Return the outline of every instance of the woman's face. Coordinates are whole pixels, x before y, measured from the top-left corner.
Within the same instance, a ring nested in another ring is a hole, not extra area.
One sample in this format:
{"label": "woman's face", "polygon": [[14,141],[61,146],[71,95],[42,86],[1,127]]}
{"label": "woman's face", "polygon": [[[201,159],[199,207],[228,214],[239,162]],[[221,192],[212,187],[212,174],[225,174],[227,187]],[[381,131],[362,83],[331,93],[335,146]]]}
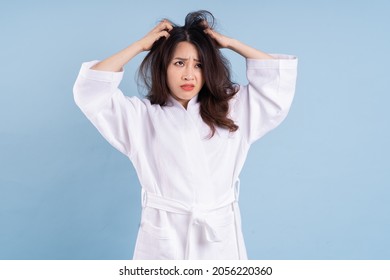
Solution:
{"label": "woman's face", "polygon": [[176,47],[173,54],[173,57],[168,66],[167,71],[167,80],[169,89],[172,96],[177,100],[186,108],[189,101],[199,93],[204,84],[204,80],[202,68],[197,50],[194,45],[188,42],[180,42]]}

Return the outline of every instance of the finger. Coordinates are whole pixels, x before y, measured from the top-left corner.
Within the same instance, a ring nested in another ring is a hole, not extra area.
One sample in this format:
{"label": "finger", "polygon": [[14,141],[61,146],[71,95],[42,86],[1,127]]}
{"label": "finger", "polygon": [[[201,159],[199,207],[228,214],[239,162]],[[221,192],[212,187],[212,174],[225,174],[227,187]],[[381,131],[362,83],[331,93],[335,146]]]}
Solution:
{"label": "finger", "polygon": [[208,28],[204,30],[205,33],[210,36],[210,37],[215,39],[216,38],[216,34],[214,32],[211,28]]}
{"label": "finger", "polygon": [[160,29],[161,28],[160,30],[167,30],[169,31],[173,29],[173,25],[172,24],[169,20],[165,19],[161,21],[159,25]]}
{"label": "finger", "polygon": [[168,38],[170,35],[168,31],[164,30],[162,31],[161,31],[157,33],[156,32],[155,41],[156,41],[163,37]]}
{"label": "finger", "polygon": [[206,20],[202,20],[200,23],[200,27],[201,26],[205,29],[210,29],[210,28],[207,21]]}
{"label": "finger", "polygon": [[165,20],[160,21],[157,25],[156,23],[156,26],[149,32],[152,33],[156,33],[161,31],[165,29],[167,29],[167,22],[166,24]]}
{"label": "finger", "polygon": [[168,31],[164,30],[165,31],[161,31],[160,34],[160,38],[163,37],[168,38],[170,35]]}

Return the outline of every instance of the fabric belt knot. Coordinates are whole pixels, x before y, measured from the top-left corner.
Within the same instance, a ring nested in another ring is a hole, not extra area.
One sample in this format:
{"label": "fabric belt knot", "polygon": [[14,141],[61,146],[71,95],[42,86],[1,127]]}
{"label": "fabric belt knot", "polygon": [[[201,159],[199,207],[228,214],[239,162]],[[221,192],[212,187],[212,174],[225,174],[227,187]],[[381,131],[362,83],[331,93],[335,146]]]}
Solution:
{"label": "fabric belt knot", "polygon": [[[191,242],[193,235],[194,227],[199,226],[203,235],[208,242],[221,242],[222,240],[215,229],[215,227],[207,217],[208,215],[212,215],[212,212],[220,208],[222,208],[232,204],[235,218],[236,232],[240,226],[240,221],[238,205],[237,201],[239,189],[239,184],[236,183],[228,199],[224,202],[211,209],[204,209],[200,208],[196,205],[190,206],[184,204],[179,201],[161,196],[154,193],[148,192],[142,188],[142,207],[149,207],[173,213],[190,215],[190,220],[188,225],[186,245],[185,255],[185,259],[190,259],[191,253]],[[243,254],[242,245],[237,243],[240,259],[246,259],[246,255]]]}
{"label": "fabric belt knot", "polygon": [[221,240],[217,233],[210,223],[208,222],[206,217],[206,213],[201,211],[196,207],[192,207],[190,211],[191,215],[191,218],[189,228],[193,225],[197,225],[201,226],[204,233],[204,235],[209,242],[220,242]]}

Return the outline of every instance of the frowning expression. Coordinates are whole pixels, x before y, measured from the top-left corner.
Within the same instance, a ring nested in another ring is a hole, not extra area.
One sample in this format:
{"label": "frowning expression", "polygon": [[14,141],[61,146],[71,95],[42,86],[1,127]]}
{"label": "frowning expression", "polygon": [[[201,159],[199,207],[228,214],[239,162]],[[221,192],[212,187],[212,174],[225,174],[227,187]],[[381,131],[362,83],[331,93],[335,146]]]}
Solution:
{"label": "frowning expression", "polygon": [[179,43],[174,50],[172,58],[167,69],[167,80],[169,89],[172,96],[177,100],[186,108],[189,101],[190,100],[199,93],[204,84],[204,80],[201,62],[197,50],[193,44],[184,41]]}

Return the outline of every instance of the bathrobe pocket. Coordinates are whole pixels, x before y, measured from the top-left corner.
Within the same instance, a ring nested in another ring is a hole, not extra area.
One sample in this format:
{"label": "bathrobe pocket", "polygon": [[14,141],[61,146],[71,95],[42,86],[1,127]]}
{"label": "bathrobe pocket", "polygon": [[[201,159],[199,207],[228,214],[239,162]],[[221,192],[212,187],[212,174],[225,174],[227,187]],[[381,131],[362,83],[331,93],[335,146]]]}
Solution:
{"label": "bathrobe pocket", "polygon": [[177,249],[175,243],[174,236],[172,230],[168,228],[158,227],[154,225],[147,221],[142,221],[138,234],[134,255],[133,259],[176,259],[177,253]]}
{"label": "bathrobe pocket", "polygon": [[202,245],[203,249],[198,250],[196,258],[201,259],[226,259],[224,260],[233,259],[239,259],[238,252],[236,230],[234,215],[229,206],[223,209],[225,213],[219,213],[214,215],[210,215],[207,219],[214,227],[214,229],[220,239],[218,242],[204,242]]}

